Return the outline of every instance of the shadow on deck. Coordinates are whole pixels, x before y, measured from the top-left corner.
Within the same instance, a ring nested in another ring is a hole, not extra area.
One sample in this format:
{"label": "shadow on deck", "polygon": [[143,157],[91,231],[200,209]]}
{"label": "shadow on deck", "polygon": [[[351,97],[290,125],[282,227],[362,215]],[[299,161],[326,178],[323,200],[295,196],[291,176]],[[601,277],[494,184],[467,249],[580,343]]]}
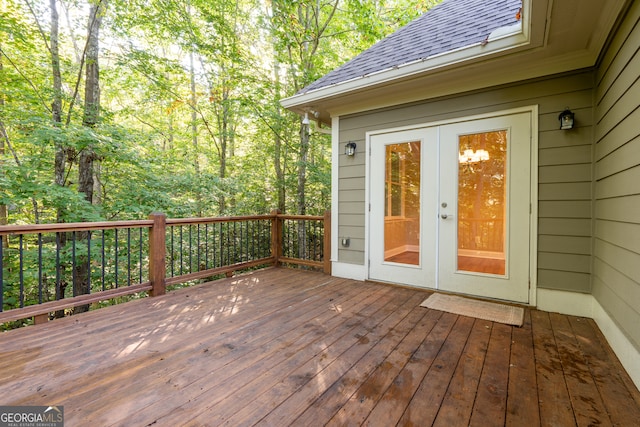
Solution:
{"label": "shadow on deck", "polygon": [[524,327],[518,328],[418,307],[431,292],[336,278],[321,274],[280,268],[269,269],[102,309],[0,334],[0,405],[63,405],[67,426],[286,425],[447,425],[514,426],[635,425],[640,417],[640,395],[592,320],[526,309]]}

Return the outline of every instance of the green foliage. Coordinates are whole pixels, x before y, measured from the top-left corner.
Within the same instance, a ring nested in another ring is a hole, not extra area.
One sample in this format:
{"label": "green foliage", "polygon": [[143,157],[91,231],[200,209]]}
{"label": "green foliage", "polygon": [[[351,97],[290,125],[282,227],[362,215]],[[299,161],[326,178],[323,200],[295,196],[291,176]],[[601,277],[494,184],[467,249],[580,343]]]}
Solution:
{"label": "green foliage", "polygon": [[[285,209],[295,211],[299,145],[300,117],[282,109],[279,102],[417,16],[436,1],[398,0],[297,1],[275,0],[267,4],[253,0],[195,0],[109,1],[102,25],[100,50],[101,122],[93,128],[82,126],[83,77],[81,58],[86,39],[87,1],[59,3],[63,117],[61,125],[52,123],[53,76],[51,66],[49,1],[30,1],[34,13],[20,0],[4,0],[0,6],[0,123],[6,131],[9,143],[0,158],[0,203],[9,206],[9,223],[102,220],[145,218],[154,210],[178,217],[265,213],[277,207],[279,189],[285,189]],[[312,132],[306,171],[307,213],[321,213],[330,206],[330,137]],[[77,192],[79,155],[89,147],[96,153],[94,199],[90,204]],[[54,181],[54,159],[59,152],[65,152],[64,186]],[[274,166],[278,159],[284,175],[279,178]]]}
{"label": "green foliage", "polygon": [[[298,175],[304,170],[306,213],[319,216],[331,205],[331,138],[311,128],[308,153],[302,154],[300,117],[282,108],[280,102],[414,18],[436,1],[400,0],[274,0],[265,3],[253,0],[110,0],[100,27],[100,114],[96,126],[83,126],[84,71],[89,1],[57,2],[60,17],[59,38],[62,122],[53,122],[52,107],[55,97],[49,0],[4,0],[0,2],[0,186],[0,204],[8,208],[8,224],[144,219],[152,212],[163,212],[169,217],[180,217],[263,214],[280,207],[287,213],[298,209]],[[140,282],[148,277],[147,231],[126,230],[42,236],[42,246],[37,235],[3,238],[3,309],[72,296],[75,276],[87,277],[92,292]],[[193,228],[173,231],[184,234],[169,246],[168,271],[199,271],[216,266],[269,256],[269,228],[243,230],[227,224],[216,231]],[[320,253],[320,232],[293,226],[286,247],[287,254]],[[78,190],[79,160],[93,152],[94,198],[89,202]],[[55,175],[62,159],[63,171]],[[14,322],[3,329],[26,323]]]}

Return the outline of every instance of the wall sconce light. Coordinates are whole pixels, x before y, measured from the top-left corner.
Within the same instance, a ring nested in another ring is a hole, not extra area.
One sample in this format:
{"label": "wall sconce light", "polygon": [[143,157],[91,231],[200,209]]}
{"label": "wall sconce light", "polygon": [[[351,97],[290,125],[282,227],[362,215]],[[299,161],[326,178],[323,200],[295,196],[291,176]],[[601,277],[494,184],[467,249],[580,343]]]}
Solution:
{"label": "wall sconce light", "polygon": [[349,141],[345,146],[345,155],[350,156],[354,156],[356,152],[356,143],[352,141]]}
{"label": "wall sconce light", "polygon": [[309,119],[308,112],[305,112],[304,119],[303,117],[302,124],[305,125],[309,125],[310,123]]}
{"label": "wall sconce light", "polygon": [[573,128],[574,124],[574,113],[567,108],[563,112],[562,111],[558,117],[558,118],[560,122],[560,128],[561,130],[565,130]]}

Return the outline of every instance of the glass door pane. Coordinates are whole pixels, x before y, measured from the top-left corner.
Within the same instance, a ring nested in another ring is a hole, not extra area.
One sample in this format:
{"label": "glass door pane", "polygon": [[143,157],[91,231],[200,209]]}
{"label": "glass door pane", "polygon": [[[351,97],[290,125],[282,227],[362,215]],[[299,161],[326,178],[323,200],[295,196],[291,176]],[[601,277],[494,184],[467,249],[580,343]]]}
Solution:
{"label": "glass door pane", "polygon": [[387,145],[385,152],[385,199],[384,222],[384,261],[406,264],[419,265],[420,255],[420,154],[421,145],[419,141]]}
{"label": "glass door pane", "polygon": [[506,182],[507,130],[500,130],[459,136],[458,147],[459,154],[458,177],[457,270],[461,271],[499,275],[505,275],[506,255]]}

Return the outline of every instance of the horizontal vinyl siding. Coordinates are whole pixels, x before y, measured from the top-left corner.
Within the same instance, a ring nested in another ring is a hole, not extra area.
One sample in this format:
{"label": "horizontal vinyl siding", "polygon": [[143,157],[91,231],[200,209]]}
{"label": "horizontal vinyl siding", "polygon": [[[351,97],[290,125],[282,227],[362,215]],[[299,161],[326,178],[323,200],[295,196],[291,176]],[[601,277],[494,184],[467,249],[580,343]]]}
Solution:
{"label": "horizontal vinyl siding", "polygon": [[347,157],[342,151],[339,157],[339,170],[338,193],[339,216],[338,227],[339,242],[344,238],[349,238],[350,244],[345,248],[339,243],[338,248],[338,260],[345,263],[362,264],[364,259],[365,243],[365,230],[363,218],[365,207],[365,158],[364,154],[365,142],[363,137],[362,139],[353,141],[357,144],[355,157]]}
{"label": "horizontal vinyl siding", "polygon": [[640,72],[640,3],[635,1],[606,52],[596,74],[595,127],[595,183],[593,287],[593,295],[624,332],[636,348],[640,349],[640,249]]}
{"label": "horizontal vinyl siding", "polygon": [[[591,259],[592,203],[593,73],[585,71],[569,75],[565,75],[430,101],[349,116],[340,118],[340,146],[351,140],[357,142],[358,152],[354,158],[347,158],[344,154],[340,154],[339,185],[347,191],[339,193],[338,216],[340,235],[353,237],[351,248],[341,248],[338,255],[339,261],[364,265],[365,225],[366,206],[351,199],[363,200],[365,193],[365,135],[367,131],[423,124],[537,104],[539,111],[539,220],[538,287],[583,292],[591,292],[590,269]],[[568,106],[576,113],[576,127],[570,131],[559,131],[558,114]],[[355,196],[359,190],[363,196]],[[354,245],[353,236],[358,236]]]}

